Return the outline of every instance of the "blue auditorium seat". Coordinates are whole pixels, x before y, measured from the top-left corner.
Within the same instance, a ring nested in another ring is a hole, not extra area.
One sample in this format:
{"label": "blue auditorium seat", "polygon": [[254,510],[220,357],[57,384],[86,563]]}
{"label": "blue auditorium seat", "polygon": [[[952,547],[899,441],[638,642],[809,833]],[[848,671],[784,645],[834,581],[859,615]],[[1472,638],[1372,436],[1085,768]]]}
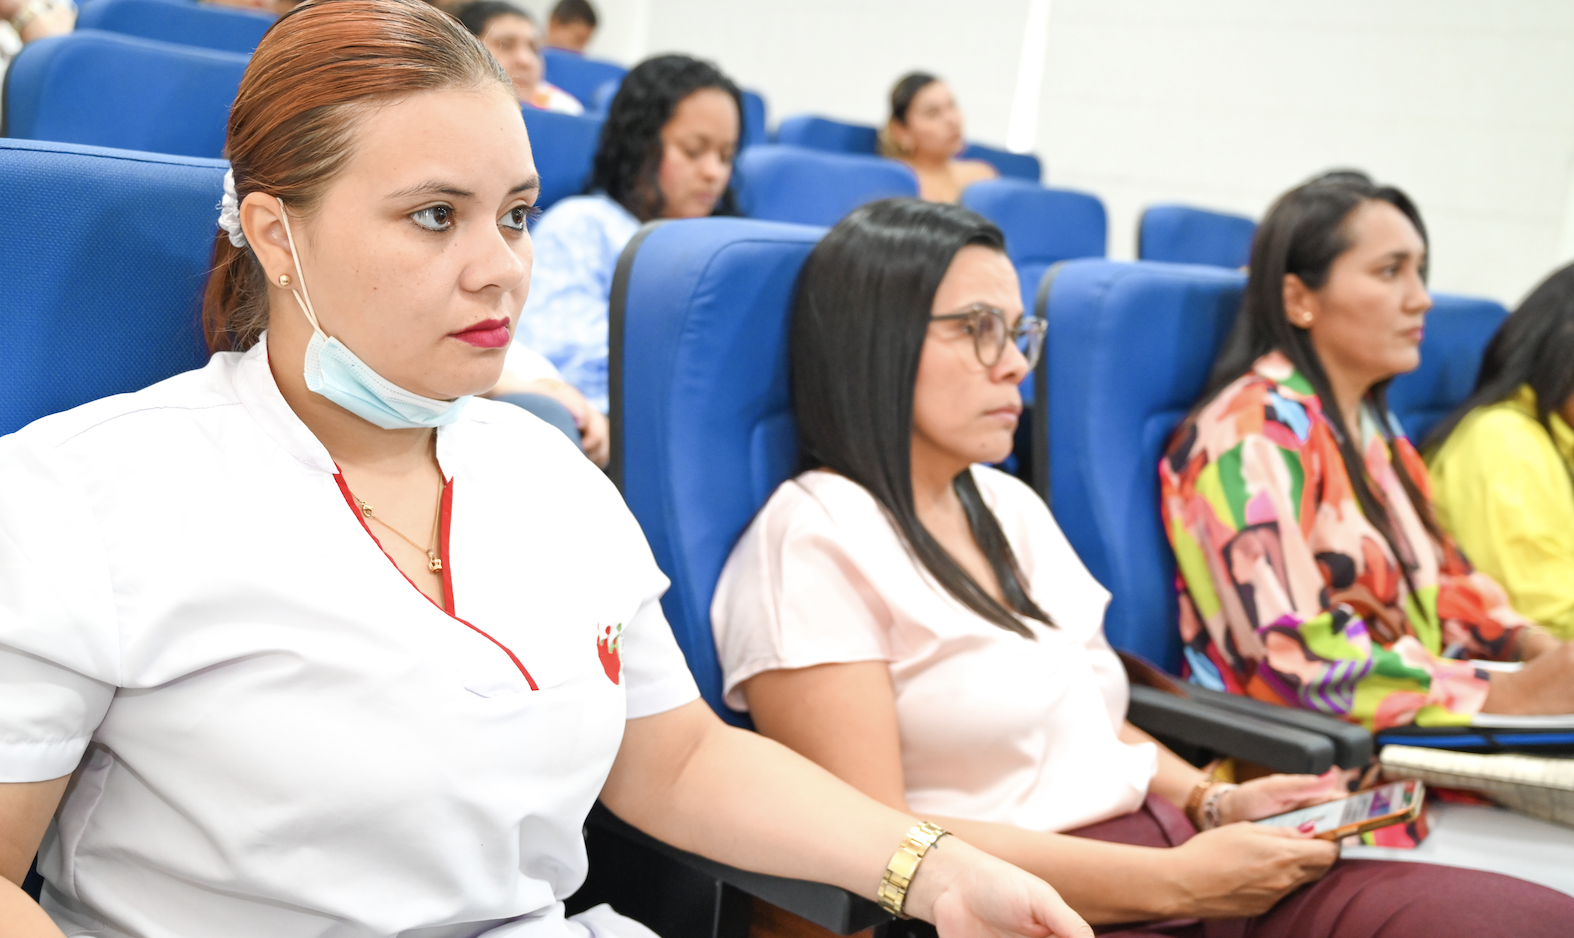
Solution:
{"label": "blue auditorium seat", "polygon": [[1138,255],[1139,259],[1178,263],[1205,264],[1233,269],[1248,266],[1256,222],[1246,217],[1176,205],[1162,205],[1148,208],[1143,214],[1139,226]]}
{"label": "blue auditorium seat", "polygon": [[877,157],[839,154],[777,144],[762,144],[740,152],[734,177],[742,212],[753,219],[830,226],[856,207],[881,198],[918,195],[916,176],[903,164]]}
{"label": "blue auditorium seat", "polygon": [[200,327],[200,301],[209,267],[225,162],[32,141],[0,140],[0,216],[11,221],[0,228],[0,283],[6,293],[0,317],[0,434],[9,433],[36,419],[111,394],[137,390],[176,373],[202,366],[208,358]]}
{"label": "blue auditorium seat", "polygon": [[583,192],[591,173],[603,122],[602,115],[571,115],[524,106],[522,111],[537,169],[542,179],[542,189],[537,205],[544,209],[563,198]]}
{"label": "blue auditorium seat", "polygon": [[1026,180],[1035,183],[1040,182],[1043,174],[1041,161],[1037,156],[1030,153],[1016,153],[972,142],[960,155],[961,159],[981,160],[994,166],[1002,178]]}
{"label": "blue auditorium seat", "polygon": [[878,148],[878,136],[875,128],[862,125],[847,123],[810,115],[802,115],[782,120],[777,128],[776,143],[834,152],[856,154],[875,154]]}
{"label": "blue auditorium seat", "polygon": [[27,44],[11,65],[5,77],[4,135],[8,137],[130,149],[187,156],[216,158],[222,155],[229,112],[249,56],[91,30],[80,31]]}
{"label": "blue auditorium seat", "polygon": [[739,149],[769,142],[766,102],[762,95],[754,91],[742,90],[743,106],[741,118],[742,124],[740,136]]}
{"label": "blue auditorium seat", "polygon": [[1107,226],[1106,211],[1101,201],[1094,196],[1069,190],[1051,189],[1017,179],[1001,179],[976,183],[963,190],[961,204],[995,223],[1005,234],[1008,254],[1018,271],[1024,296],[1024,310],[1033,310],[1037,287],[1045,271],[1054,263],[1075,258],[1102,257],[1106,254]]}
{"label": "blue auditorium seat", "polygon": [[1408,437],[1419,446],[1435,424],[1465,400],[1473,390],[1486,346],[1509,313],[1502,305],[1492,300],[1444,294],[1433,294],[1434,304],[1426,319],[1421,349],[1421,365],[1416,371],[1397,377],[1388,390],[1389,409],[1397,416]]}
{"label": "blue auditorium seat", "polygon": [[545,80],[571,94],[589,109],[593,106],[598,91],[606,82],[621,82],[628,70],[614,63],[586,57],[574,52],[549,47],[541,50],[545,68]]}
{"label": "blue auditorium seat", "polygon": [[[876,128],[810,115],[801,115],[783,120],[778,127],[775,138],[777,143],[833,152],[856,154],[878,154],[878,133]],[[976,159],[991,163],[1003,177],[1039,182],[1042,178],[1042,167],[1039,158],[1031,154],[1020,154],[978,144],[970,144],[959,157],[966,159]]]}
{"label": "blue auditorium seat", "polygon": [[76,28],[99,30],[216,50],[250,54],[277,18],[269,14],[197,3],[192,0],[96,0],[81,8]]}
{"label": "blue auditorium seat", "polygon": [[1077,259],[1052,272],[1045,308],[1048,330],[1035,411],[1047,416],[1047,452],[1035,452],[1035,488],[1048,495],[1054,513],[1081,560],[1114,595],[1104,623],[1111,643],[1178,674],[1181,659],[1174,561],[1160,521],[1158,463],[1171,432],[1198,399],[1217,353],[1234,321],[1245,285],[1242,274],[1204,266]]}
{"label": "blue auditorium seat", "polygon": [[610,372],[612,377],[613,475],[650,542],[660,568],[673,580],[662,604],[705,697],[726,720],[743,726],[745,718],[725,708],[710,622],[710,601],[723,565],[739,535],[778,484],[792,475],[796,458],[796,429],[790,413],[786,348],[791,299],[799,268],[824,231],[819,228],[737,219],[702,219],[647,226],[625,250],[619,269],[610,314]]}

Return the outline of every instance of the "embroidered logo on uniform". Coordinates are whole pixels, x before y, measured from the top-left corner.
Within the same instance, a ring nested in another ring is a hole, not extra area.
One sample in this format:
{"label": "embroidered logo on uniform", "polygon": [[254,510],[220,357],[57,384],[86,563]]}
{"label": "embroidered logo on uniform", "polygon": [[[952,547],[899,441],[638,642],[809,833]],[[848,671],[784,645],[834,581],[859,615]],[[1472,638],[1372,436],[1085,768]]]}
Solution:
{"label": "embroidered logo on uniform", "polygon": [[621,634],[624,624],[618,623],[614,625],[602,626],[599,631],[597,639],[597,651],[602,665],[608,679],[615,685],[620,683],[622,670],[621,651]]}

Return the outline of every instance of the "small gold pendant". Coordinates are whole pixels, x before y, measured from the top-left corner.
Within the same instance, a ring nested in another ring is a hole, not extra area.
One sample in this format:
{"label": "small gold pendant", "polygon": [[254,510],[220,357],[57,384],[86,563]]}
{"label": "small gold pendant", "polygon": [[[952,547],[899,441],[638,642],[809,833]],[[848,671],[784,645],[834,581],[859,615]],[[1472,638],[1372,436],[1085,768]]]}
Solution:
{"label": "small gold pendant", "polygon": [[442,570],[442,561],[434,551],[428,550],[427,553],[429,560],[429,572],[434,573],[440,573]]}

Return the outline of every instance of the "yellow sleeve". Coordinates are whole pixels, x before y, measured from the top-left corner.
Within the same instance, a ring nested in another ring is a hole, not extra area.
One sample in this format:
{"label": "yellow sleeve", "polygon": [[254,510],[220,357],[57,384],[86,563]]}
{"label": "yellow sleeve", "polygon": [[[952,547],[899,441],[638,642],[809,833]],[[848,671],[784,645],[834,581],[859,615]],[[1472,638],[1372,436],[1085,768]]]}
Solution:
{"label": "yellow sleeve", "polygon": [[1431,469],[1439,520],[1448,528],[1473,565],[1503,585],[1515,610],[1549,629],[1564,640],[1574,639],[1574,480],[1545,429],[1529,415],[1498,404],[1474,412],[1463,421],[1434,458]]}

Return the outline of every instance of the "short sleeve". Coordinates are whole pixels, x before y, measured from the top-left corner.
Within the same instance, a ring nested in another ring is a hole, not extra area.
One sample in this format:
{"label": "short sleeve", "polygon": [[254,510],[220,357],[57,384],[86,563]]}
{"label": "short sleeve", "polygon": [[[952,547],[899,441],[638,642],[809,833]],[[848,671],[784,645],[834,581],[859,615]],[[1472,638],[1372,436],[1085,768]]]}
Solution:
{"label": "short sleeve", "polygon": [[70,483],[66,469],[20,438],[28,431],[0,439],[0,525],[0,783],[47,781],[73,772],[114,697],[119,665],[114,603],[108,566],[94,522],[81,490]]}
{"label": "short sleeve", "polygon": [[658,597],[651,597],[643,603],[622,634],[623,673],[626,686],[628,720],[653,715],[679,707],[699,697],[697,686],[661,608]]}
{"label": "short sleeve", "polygon": [[[844,533],[820,502],[796,482],[788,482],[778,489],[735,548],[724,568],[712,607],[712,618],[728,707],[741,711],[748,709],[738,686],[757,674],[770,670],[795,669],[825,664],[893,660],[889,637],[891,616],[865,568],[855,561]],[[871,522],[885,523],[878,515]]]}

